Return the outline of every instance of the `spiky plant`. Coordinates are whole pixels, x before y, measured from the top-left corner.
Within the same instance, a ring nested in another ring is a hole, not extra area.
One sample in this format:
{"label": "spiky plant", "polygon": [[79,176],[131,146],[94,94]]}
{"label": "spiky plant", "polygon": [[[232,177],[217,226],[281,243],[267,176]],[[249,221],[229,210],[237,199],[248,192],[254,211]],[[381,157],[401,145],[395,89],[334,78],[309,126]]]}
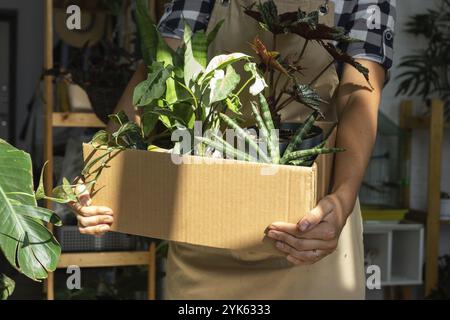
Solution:
{"label": "spiky plant", "polygon": [[[211,138],[201,137],[196,137],[196,140],[205,144],[215,149],[225,155],[231,158],[240,160],[285,165],[308,166],[312,165],[313,159],[320,154],[335,153],[345,151],[341,148],[327,148],[324,141],[314,148],[303,150],[297,150],[313,126],[319,115],[319,112],[314,112],[310,115],[302,126],[297,130],[285,151],[282,155],[280,153],[278,136],[273,121],[269,107],[264,95],[259,94],[260,111],[255,103],[251,103],[253,113],[260,131],[260,139],[264,141],[260,145],[252,135],[242,128],[232,119],[222,112],[219,116],[223,122],[227,124],[229,128],[234,129],[236,136],[249,145],[249,149],[253,149],[253,153],[259,157],[254,157],[250,155],[250,151],[241,150],[233,146],[218,135],[213,134]],[[267,152],[261,146],[267,146]]]}

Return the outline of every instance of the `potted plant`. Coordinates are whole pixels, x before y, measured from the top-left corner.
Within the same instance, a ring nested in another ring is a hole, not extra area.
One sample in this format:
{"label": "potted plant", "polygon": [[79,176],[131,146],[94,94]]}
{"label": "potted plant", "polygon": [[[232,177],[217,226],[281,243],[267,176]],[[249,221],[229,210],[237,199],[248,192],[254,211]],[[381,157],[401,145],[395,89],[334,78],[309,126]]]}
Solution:
{"label": "potted plant", "polygon": [[[149,16],[144,1],[137,1],[137,20],[140,31],[144,61],[148,69],[148,78],[135,88],[133,102],[141,116],[141,124],[132,123],[123,112],[110,116],[120,127],[113,135],[101,130],[92,140],[94,146],[107,146],[111,152],[117,149],[131,148],[154,150],[159,147],[182,153],[210,156],[214,150],[226,153],[228,158],[291,165],[311,166],[318,154],[344,151],[340,149],[325,147],[327,136],[314,126],[315,122],[323,116],[318,106],[325,101],[310,87],[335,61],[352,64],[369,81],[368,70],[327,40],[346,42],[356,41],[346,35],[343,29],[320,24],[318,11],[307,13],[300,10],[279,15],[274,0],[254,5],[246,9],[246,13],[271,33],[276,43],[277,36],[284,33],[293,33],[307,39],[295,60],[274,50],[268,50],[262,41],[256,37],[252,45],[258,60],[242,53],[234,53],[216,56],[207,62],[207,49],[220,28],[220,22],[209,35],[202,31],[193,34],[189,26],[185,26],[183,44],[176,52],[167,46]],[[333,57],[333,61],[308,84],[300,83],[296,75],[303,70],[299,63],[307,45],[312,41],[317,42]],[[242,106],[239,96],[245,90],[249,90],[257,101],[251,103],[255,124],[260,134],[257,139],[240,126],[239,121]],[[300,102],[313,111],[303,124],[281,123],[279,112],[292,101]],[[207,137],[196,136],[195,122],[200,123],[202,132],[219,129],[221,125],[235,130],[240,140],[247,144],[248,148],[243,152],[223,139],[219,132]],[[183,150],[170,140],[171,133],[178,129],[186,130],[193,134],[192,149]],[[248,78],[242,81],[233,66],[238,62],[244,62]],[[93,159],[82,173],[87,174],[89,170],[100,159]],[[282,87],[276,86],[282,77],[287,79]],[[316,140],[305,145],[304,141],[312,137]],[[259,145],[261,141],[269,150],[262,150]],[[164,128],[155,134],[154,128]],[[250,156],[251,151],[258,157]]]}

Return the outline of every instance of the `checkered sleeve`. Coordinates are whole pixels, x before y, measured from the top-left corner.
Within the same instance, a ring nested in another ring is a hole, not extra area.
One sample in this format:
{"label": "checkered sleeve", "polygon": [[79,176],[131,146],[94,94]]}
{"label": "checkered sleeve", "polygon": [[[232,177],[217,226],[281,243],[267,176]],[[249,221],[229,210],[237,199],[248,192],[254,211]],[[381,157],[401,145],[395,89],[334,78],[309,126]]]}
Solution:
{"label": "checkered sleeve", "polygon": [[178,39],[182,38],[184,29],[184,20],[188,23],[194,32],[201,30],[206,30],[208,23],[214,4],[214,0],[173,0],[166,5],[164,13],[158,25],[159,30],[164,37],[176,38]]}
{"label": "checkered sleeve", "polygon": [[388,71],[392,66],[393,54],[394,27],[396,16],[396,0],[357,0],[353,1],[335,1],[336,6],[335,10],[337,25],[342,27],[348,31],[350,36],[362,41],[353,43],[341,48],[355,58],[370,60],[381,64]]}

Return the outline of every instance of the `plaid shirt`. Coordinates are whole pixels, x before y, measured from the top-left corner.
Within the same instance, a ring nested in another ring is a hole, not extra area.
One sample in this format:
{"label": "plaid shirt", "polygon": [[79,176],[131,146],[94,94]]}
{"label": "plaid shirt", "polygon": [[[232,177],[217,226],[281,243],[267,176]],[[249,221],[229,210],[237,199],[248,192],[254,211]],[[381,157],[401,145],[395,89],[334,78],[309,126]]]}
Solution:
{"label": "plaid shirt", "polygon": [[[393,56],[393,48],[394,28],[396,13],[396,0],[334,0],[335,6],[335,19],[337,26],[343,27],[348,32],[351,37],[361,40],[360,42],[353,43],[341,48],[350,55],[356,58],[374,61],[382,65],[387,70],[391,69]],[[159,28],[164,37],[181,38],[183,33],[183,17],[194,31],[206,29],[214,6],[214,2],[220,0],[174,0],[166,6],[165,13],[159,23]]]}

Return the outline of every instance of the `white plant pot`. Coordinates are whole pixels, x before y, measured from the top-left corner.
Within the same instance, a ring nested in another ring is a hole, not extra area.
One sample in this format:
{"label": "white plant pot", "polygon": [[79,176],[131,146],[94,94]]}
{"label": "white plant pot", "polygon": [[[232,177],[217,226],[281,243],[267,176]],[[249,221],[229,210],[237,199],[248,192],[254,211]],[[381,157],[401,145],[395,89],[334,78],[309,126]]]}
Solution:
{"label": "white plant pot", "polygon": [[441,218],[446,220],[450,220],[450,199],[441,199]]}

